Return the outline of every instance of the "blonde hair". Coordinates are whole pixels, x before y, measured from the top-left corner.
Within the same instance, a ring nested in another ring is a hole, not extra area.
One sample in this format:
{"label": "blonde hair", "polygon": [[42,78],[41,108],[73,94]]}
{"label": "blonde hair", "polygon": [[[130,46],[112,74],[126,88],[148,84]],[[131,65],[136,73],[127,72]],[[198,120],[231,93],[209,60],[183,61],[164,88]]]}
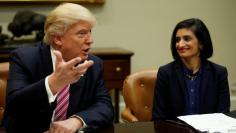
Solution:
{"label": "blonde hair", "polygon": [[43,39],[45,43],[51,45],[52,43],[52,37],[55,35],[63,35],[68,28],[69,26],[82,20],[82,21],[86,21],[90,23],[93,27],[94,26],[96,22],[96,18],[95,17],[89,10],[82,6],[77,4],[71,3],[63,3],[54,9],[48,16],[45,23],[44,28],[44,34],[45,32],[44,39]]}

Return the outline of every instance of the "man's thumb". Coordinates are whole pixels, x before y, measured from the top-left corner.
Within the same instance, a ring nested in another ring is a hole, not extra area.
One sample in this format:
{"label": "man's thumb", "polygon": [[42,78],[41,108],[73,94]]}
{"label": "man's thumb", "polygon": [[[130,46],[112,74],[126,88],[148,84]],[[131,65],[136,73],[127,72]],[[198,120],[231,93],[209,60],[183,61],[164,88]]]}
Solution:
{"label": "man's thumb", "polygon": [[62,62],[63,60],[61,52],[57,50],[53,50],[53,52],[56,58],[56,63]]}

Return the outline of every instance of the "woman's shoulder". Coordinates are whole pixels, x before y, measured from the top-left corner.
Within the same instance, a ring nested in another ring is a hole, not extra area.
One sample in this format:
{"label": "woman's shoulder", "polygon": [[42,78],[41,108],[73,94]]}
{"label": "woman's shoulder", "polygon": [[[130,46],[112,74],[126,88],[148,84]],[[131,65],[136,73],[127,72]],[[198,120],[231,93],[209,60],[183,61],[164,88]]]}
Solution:
{"label": "woman's shoulder", "polygon": [[180,65],[181,64],[176,61],[171,61],[173,62],[170,62],[166,64],[159,67],[159,69],[168,70],[172,69],[176,67],[179,67]]}
{"label": "woman's shoulder", "polygon": [[226,66],[221,65],[216,63],[212,61],[207,60],[204,64],[205,64],[206,69],[211,69],[215,71],[216,72],[226,72],[227,70]]}
{"label": "woman's shoulder", "polygon": [[171,62],[170,62],[166,64],[159,67],[158,72],[158,73],[162,74],[161,73],[163,74],[172,75],[173,72],[180,67],[180,64],[178,62],[174,61],[173,61]]}

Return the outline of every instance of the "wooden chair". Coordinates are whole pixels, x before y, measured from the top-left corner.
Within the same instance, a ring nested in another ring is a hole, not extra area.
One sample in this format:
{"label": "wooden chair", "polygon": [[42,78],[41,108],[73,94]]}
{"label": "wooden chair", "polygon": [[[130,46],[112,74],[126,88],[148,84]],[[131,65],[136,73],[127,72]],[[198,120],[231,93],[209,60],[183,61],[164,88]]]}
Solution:
{"label": "wooden chair", "polygon": [[126,106],[124,110],[121,114],[121,118],[125,121],[127,122],[144,121],[151,121],[152,117],[152,110],[153,102],[154,90],[157,77],[157,69],[155,70],[145,70],[134,73],[128,76],[125,80],[123,86],[123,95]]}
{"label": "wooden chair", "polygon": [[0,63],[0,126],[2,122],[2,121],[5,108],[6,91],[6,89],[7,81],[9,69],[9,62],[3,62],[5,63]]}

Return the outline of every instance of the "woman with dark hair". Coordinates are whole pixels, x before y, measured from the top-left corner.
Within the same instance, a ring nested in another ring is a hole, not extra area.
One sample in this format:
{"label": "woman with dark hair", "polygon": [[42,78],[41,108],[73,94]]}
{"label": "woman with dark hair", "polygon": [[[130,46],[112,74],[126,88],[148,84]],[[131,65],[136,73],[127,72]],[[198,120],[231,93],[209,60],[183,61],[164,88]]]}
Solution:
{"label": "woman with dark hair", "polygon": [[193,18],[191,19],[183,20],[177,24],[173,32],[171,40],[171,48],[172,54],[174,61],[166,65],[160,67],[157,75],[158,79],[156,83],[155,91],[154,95],[153,112],[153,120],[166,119],[176,119],[177,116],[185,115],[198,114],[213,113],[220,112],[222,113],[229,112],[230,104],[230,100],[227,69],[224,67],[214,63],[206,59],[211,57],[213,53],[213,48],[211,38],[208,30],[204,23],[199,19]]}

